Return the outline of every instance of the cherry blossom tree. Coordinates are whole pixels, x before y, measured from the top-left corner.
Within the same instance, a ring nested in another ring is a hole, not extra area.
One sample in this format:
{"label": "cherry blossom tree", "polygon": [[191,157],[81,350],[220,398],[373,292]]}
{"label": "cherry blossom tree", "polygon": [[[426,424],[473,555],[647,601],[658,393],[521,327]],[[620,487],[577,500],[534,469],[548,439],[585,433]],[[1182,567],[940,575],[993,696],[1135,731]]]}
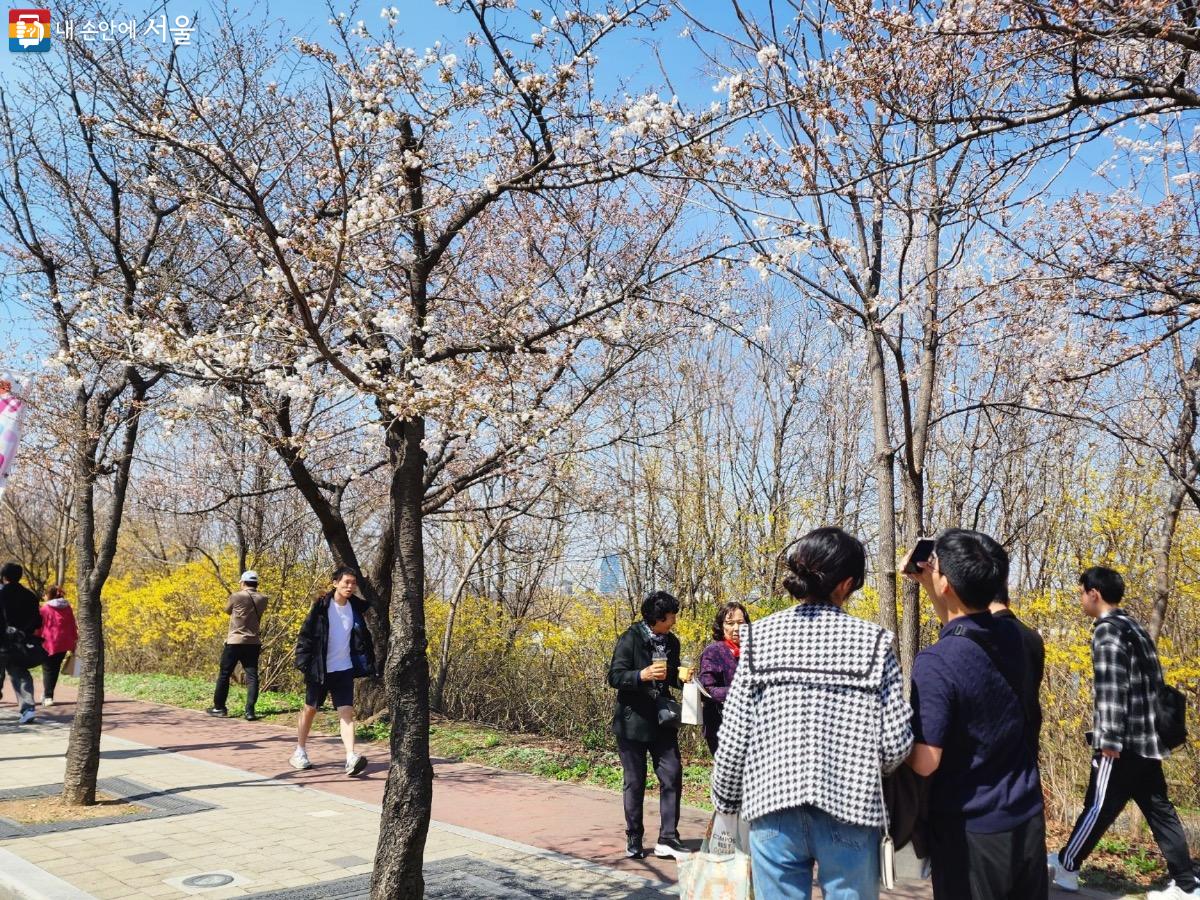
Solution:
{"label": "cherry blossom tree", "polygon": [[[378,37],[363,23],[336,17],[332,48],[300,42],[293,52],[254,39],[189,60],[128,48],[101,55],[75,50],[103,109],[88,118],[108,139],[135,146],[150,168],[145,184],[174,198],[187,223],[180,244],[193,266],[147,274],[160,301],[140,308],[112,304],[103,311],[113,352],[156,364],[186,380],[172,394],[180,407],[236,411],[273,445],[320,524],[335,558],[356,566],[362,558],[340,511],[345,483],[371,471],[385,478],[387,505],[377,518],[374,559],[364,581],[387,638],[382,677],[392,724],[391,756],[372,891],[376,897],[418,896],[431,793],[428,747],[428,673],[424,616],[424,517],[478,482],[518,468],[527,453],[587,408],[597,394],[675,332],[683,313],[705,301],[690,294],[688,275],[706,256],[703,230],[681,227],[687,192],[672,174],[707,157],[709,136],[722,125],[712,112],[694,116],[655,94],[605,99],[597,92],[601,45],[618,32],[654,25],[667,11],[661,3],[634,0],[593,13],[587,4],[565,4],[552,19],[506,2],[452,3],[470,31],[460,43],[417,52],[399,44],[392,12]],[[307,460],[336,442],[352,428],[363,465],[339,484],[316,479]]]}
{"label": "cherry blossom tree", "polygon": [[[937,423],[943,391],[938,361],[957,342],[970,341],[976,324],[993,314],[981,307],[988,295],[975,285],[982,237],[1033,184],[1026,184],[1039,157],[1026,158],[1017,168],[984,139],[957,142],[939,151],[949,129],[906,110],[891,109],[859,82],[843,78],[843,30],[852,27],[838,3],[812,3],[755,12],[734,2],[736,30],[716,30],[699,10],[690,15],[690,30],[733,104],[761,111],[737,131],[741,143],[724,154],[706,184],[725,211],[746,248],[748,263],[766,279],[782,279],[801,302],[821,308],[831,321],[856,330],[866,359],[873,449],[871,469],[878,500],[873,574],[880,599],[880,624],[898,632],[902,664],[910,665],[919,647],[919,594],[914,583],[897,584],[897,557],[929,529],[925,473],[933,426]],[[896,610],[902,590],[902,616]]]}
{"label": "cherry blossom tree", "polygon": [[1054,145],[1074,146],[1122,123],[1149,115],[1196,108],[1200,101],[1191,59],[1200,41],[1194,4],[1162,0],[1125,4],[1091,0],[1065,5],[1038,1],[963,3],[953,0],[929,4],[855,4],[838,1],[828,22],[838,41],[837,71],[855,83],[864,97],[937,129],[938,141],[923,153],[934,156],[953,146],[986,137],[1005,136],[1012,142],[1007,150],[1015,157]]}
{"label": "cherry blossom tree", "polygon": [[104,688],[104,645],[100,595],[113,566],[140,431],[160,372],[103,349],[113,336],[95,306],[131,311],[154,301],[143,275],[150,265],[170,266],[170,244],[179,203],[161,202],[151,193],[129,193],[124,186],[144,174],[145,166],[125,149],[103,141],[88,114],[89,92],[75,84],[71,74],[44,67],[19,96],[0,96],[3,178],[0,182],[0,229],[14,273],[25,286],[22,298],[44,324],[51,345],[44,350],[51,369],[40,390],[39,419],[60,435],[69,452],[74,525],[80,686],[66,756],[63,797],[73,804],[89,805],[95,802]]}

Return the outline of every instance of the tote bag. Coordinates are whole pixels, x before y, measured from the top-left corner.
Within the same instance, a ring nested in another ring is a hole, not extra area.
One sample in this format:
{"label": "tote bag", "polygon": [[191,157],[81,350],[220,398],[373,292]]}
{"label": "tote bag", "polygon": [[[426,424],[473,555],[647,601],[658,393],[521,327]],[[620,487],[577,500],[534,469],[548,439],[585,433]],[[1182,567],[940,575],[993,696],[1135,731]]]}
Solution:
{"label": "tote bag", "polygon": [[730,853],[711,852],[710,844],[713,824],[712,820],[699,852],[692,854],[678,864],[679,892],[680,900],[752,900],[753,894],[750,857],[735,843]]}

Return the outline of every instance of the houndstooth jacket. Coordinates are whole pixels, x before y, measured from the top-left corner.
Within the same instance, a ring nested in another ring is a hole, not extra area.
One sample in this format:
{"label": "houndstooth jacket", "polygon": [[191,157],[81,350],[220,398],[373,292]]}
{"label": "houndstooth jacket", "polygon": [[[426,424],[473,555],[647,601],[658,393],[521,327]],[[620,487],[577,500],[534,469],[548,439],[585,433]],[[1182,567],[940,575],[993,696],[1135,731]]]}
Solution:
{"label": "houndstooth jacket", "polygon": [[880,790],[880,770],[891,772],[906,758],[913,744],[910,706],[904,695],[901,672],[892,647],[894,635],[831,604],[805,603],[772,615],[743,629],[740,663],[726,701],[712,779],[712,797],[716,810],[752,820],[779,810],[812,804],[846,823],[880,827],[884,822]]}
{"label": "houndstooth jacket", "polygon": [[1158,685],[1162,680],[1162,671],[1154,643],[1141,625],[1122,609],[1117,609],[1096,620],[1092,639],[1094,716],[1093,749],[1130,752],[1146,758],[1161,760],[1171,755],[1157,734],[1154,709]]}

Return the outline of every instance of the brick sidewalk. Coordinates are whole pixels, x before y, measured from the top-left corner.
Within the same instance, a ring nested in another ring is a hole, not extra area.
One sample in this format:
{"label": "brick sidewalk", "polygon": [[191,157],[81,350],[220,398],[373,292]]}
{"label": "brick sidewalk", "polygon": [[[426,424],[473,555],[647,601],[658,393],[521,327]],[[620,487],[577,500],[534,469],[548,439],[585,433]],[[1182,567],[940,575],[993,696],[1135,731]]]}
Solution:
{"label": "brick sidewalk", "polygon": [[[206,872],[226,871],[240,879],[230,886],[193,892],[216,898],[335,882],[370,873],[385,775],[384,746],[371,747],[372,760],[364,777],[350,780],[341,773],[342,749],[336,737],[313,737],[309,743],[314,769],[297,773],[286,764],[294,743],[294,731],[280,726],[209,717],[199,712],[112,697],[106,702],[101,778],[122,776],[159,791],[218,807],[204,812],[45,835],[0,840],[0,848],[99,898],[187,896],[185,889],[168,881]],[[614,792],[437,759],[433,817],[425,858],[432,896],[445,878],[473,879],[471,892],[460,885],[444,896],[658,898],[676,880],[673,860],[626,861],[620,798]],[[60,782],[72,703],[38,711],[40,726],[0,728],[0,764],[4,788]],[[508,872],[545,885],[544,891],[494,892]],[[686,808],[680,831],[694,842],[706,827],[708,814]],[[896,900],[930,898],[928,883],[916,883],[886,895]],[[648,833],[657,821],[656,802],[647,803]],[[324,828],[337,834],[332,841],[313,840]],[[11,704],[1,713],[11,721]]]}

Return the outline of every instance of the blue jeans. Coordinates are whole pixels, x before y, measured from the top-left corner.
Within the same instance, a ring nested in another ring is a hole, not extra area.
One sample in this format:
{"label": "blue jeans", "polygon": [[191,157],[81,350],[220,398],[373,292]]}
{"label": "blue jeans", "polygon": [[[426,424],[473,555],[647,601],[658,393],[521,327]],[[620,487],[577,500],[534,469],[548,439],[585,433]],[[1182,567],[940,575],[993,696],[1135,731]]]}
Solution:
{"label": "blue jeans", "polygon": [[879,848],[880,828],[847,824],[816,807],[810,805],[780,811],[752,820],[750,827],[750,843],[755,897],[762,900],[811,900],[813,871],[815,863],[824,900],[878,900],[880,887]]}

